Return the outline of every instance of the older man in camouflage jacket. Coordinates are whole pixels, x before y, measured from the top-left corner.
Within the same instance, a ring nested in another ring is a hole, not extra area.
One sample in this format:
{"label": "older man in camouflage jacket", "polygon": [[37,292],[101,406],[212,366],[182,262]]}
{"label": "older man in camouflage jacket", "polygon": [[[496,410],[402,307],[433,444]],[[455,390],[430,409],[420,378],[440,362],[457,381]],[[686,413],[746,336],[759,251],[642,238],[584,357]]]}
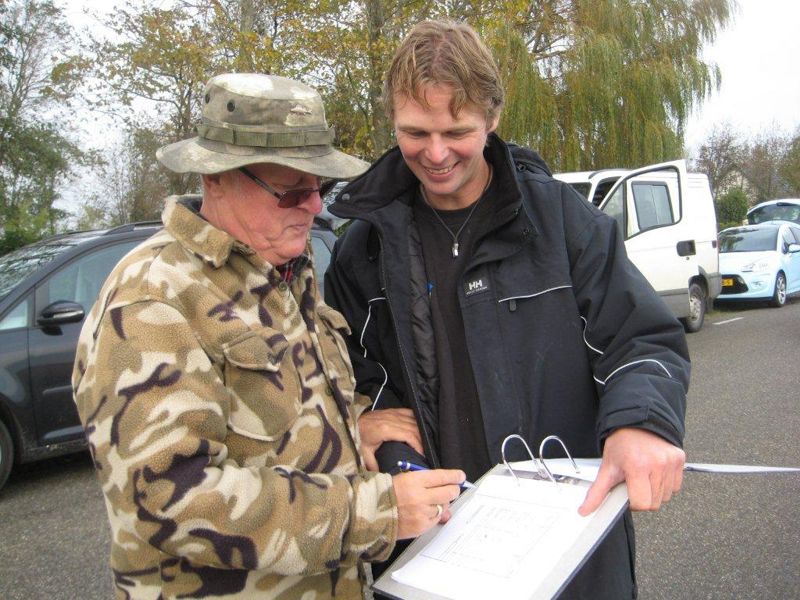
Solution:
{"label": "older man in camouflage jacket", "polygon": [[297,82],[267,75],[229,74],[213,77],[206,87],[202,122],[197,137],[161,148],[157,158],[172,171],[202,173],[203,197],[169,198],[163,216],[165,229],[127,255],[110,275],[82,331],[73,378],[75,397],[104,493],[113,535],[111,561],[117,598],[362,598],[366,576],[361,562],[386,559],[398,538],[414,537],[448,516],[446,506],[458,493],[461,471],[433,471],[392,476],[364,470],[363,461],[372,462],[371,451],[359,456],[360,435],[368,438],[367,449],[389,439],[420,443],[412,416],[398,412],[393,426],[378,428],[356,423],[365,406],[354,393],[354,379],[343,340],[349,329],[341,315],[321,301],[308,256],[308,234],[315,214],[321,210],[320,177],[351,178],[363,172],[367,164],[333,149],[319,93]]}

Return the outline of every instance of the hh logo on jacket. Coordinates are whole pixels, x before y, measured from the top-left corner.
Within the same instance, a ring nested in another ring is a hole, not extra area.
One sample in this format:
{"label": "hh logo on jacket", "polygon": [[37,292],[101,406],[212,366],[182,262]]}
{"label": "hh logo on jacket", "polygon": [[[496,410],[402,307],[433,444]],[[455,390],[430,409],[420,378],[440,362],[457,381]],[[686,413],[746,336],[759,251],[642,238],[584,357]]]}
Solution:
{"label": "hh logo on jacket", "polygon": [[468,297],[472,296],[476,294],[488,291],[489,289],[488,283],[485,278],[479,278],[466,282],[465,287],[465,295]]}

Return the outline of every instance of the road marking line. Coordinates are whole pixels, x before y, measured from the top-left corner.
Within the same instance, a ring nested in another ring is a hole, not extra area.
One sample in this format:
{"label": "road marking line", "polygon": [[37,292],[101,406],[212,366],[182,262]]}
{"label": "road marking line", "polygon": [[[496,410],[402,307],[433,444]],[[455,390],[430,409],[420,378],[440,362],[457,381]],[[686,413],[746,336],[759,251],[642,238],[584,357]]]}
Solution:
{"label": "road marking line", "polygon": [[713,325],[721,325],[731,323],[740,320],[741,320],[745,317],[738,317],[726,320],[717,322],[714,322]]}

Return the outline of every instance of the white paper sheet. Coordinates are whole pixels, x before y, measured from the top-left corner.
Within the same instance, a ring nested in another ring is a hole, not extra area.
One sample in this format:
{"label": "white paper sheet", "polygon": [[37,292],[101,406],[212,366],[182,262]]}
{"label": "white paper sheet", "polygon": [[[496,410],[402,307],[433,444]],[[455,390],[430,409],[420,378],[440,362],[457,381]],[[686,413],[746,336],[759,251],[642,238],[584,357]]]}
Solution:
{"label": "white paper sheet", "polygon": [[393,573],[392,578],[402,583],[456,600],[471,600],[527,598],[571,546],[590,521],[590,517],[581,517],[577,512],[587,490],[582,486],[556,486],[550,482],[520,479],[518,484],[513,478],[502,476],[487,476],[470,502],[447,523],[428,546],[404,566]]}

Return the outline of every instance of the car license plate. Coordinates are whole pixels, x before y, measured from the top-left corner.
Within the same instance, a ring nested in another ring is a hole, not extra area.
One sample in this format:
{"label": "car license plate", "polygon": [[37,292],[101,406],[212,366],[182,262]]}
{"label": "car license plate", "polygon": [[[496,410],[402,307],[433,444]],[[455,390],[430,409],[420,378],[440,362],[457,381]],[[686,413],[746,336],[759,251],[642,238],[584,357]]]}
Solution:
{"label": "car license plate", "polygon": [[733,287],[735,281],[731,278],[723,278],[722,281],[722,287]]}

